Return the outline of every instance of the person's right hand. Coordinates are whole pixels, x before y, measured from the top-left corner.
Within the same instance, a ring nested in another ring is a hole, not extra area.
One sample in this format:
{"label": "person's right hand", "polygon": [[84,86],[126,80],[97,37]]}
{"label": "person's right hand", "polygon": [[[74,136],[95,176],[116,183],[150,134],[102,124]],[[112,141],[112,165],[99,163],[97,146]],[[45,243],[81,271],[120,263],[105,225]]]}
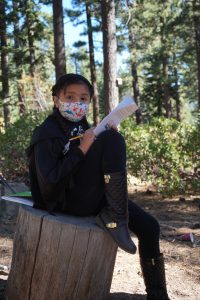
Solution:
{"label": "person's right hand", "polygon": [[91,129],[86,130],[82,137],[81,142],[79,146],[79,147],[84,154],[86,154],[91,146],[95,139],[95,135],[93,131],[94,128],[89,128]]}

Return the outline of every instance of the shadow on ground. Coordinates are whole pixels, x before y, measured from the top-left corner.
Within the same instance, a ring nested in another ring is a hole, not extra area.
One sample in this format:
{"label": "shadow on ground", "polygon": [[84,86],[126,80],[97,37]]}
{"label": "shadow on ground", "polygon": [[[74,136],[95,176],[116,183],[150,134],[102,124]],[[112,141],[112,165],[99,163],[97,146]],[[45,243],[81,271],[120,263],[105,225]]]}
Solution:
{"label": "shadow on ground", "polygon": [[123,293],[111,293],[108,299],[109,300],[145,300],[146,298],[146,296],[144,295],[135,294]]}
{"label": "shadow on ground", "polygon": [[[126,293],[111,293],[109,296],[108,300],[144,300],[146,299],[145,295],[132,294]],[[0,300],[4,300],[4,293],[6,285],[7,280],[0,279]]]}

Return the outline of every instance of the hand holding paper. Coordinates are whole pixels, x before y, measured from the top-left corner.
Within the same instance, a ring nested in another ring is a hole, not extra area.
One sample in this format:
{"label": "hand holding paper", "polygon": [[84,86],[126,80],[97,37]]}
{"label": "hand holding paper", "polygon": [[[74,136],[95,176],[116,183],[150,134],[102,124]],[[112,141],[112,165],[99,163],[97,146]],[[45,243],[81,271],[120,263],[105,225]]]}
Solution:
{"label": "hand holding paper", "polygon": [[111,120],[117,127],[120,123],[120,122],[126,118],[139,108],[138,107],[131,96],[125,96],[121,102],[117,105],[117,107],[112,110],[109,115],[106,116],[97,126],[94,130],[94,134],[97,136],[102,132],[106,130],[107,129],[107,125]]}

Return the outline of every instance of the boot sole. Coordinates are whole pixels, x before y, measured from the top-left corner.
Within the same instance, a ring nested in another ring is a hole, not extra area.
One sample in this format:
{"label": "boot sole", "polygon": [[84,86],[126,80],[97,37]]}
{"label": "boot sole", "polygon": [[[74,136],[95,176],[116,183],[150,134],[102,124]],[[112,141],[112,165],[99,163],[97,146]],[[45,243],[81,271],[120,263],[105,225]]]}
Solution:
{"label": "boot sole", "polygon": [[125,248],[122,247],[124,246],[119,245],[119,242],[111,232],[106,226],[106,225],[99,215],[97,215],[95,219],[96,220],[96,224],[100,226],[98,227],[101,227],[104,231],[108,233],[119,247],[123,250],[131,254],[135,254],[137,249],[135,245],[135,249],[134,249],[131,251],[130,251]]}

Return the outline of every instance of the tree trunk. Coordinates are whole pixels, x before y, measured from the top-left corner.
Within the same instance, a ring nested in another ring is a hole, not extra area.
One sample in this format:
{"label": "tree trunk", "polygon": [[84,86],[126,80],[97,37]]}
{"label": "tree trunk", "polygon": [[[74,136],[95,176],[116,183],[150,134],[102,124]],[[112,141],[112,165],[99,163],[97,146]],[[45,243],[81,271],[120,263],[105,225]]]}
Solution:
{"label": "tree trunk", "polygon": [[65,74],[66,74],[66,62],[65,51],[64,32],[63,13],[63,11],[62,0],[53,0],[53,18],[54,38],[54,42],[55,60],[56,80],[61,76]]}
{"label": "tree trunk", "polygon": [[29,63],[30,73],[33,78],[34,78],[35,74],[35,60],[36,62],[35,56],[34,39],[34,33],[32,27],[33,19],[32,21],[30,12],[32,8],[33,10],[33,4],[29,1],[31,0],[26,0],[26,17],[27,35],[28,39],[29,55]]}
{"label": "tree trunk", "polygon": [[175,82],[175,93],[176,109],[176,117],[177,121],[181,121],[180,112],[180,105],[181,105],[179,92],[178,79],[177,69],[176,66],[174,70]]}
{"label": "tree trunk", "polygon": [[[167,37],[166,36],[167,32],[166,31],[166,22],[165,17],[161,16],[161,35],[162,55],[162,63],[163,83],[163,105],[165,109],[165,116],[168,118],[172,116],[172,109],[170,99],[169,77],[168,72],[168,54],[166,48]],[[163,12],[165,9],[165,4],[166,4],[168,0],[162,0],[163,4]]]}
{"label": "tree trunk", "polygon": [[[35,22],[38,22],[34,14],[30,13],[34,10],[34,5],[35,5],[34,1],[28,0],[26,0],[25,5],[25,12],[27,31],[28,40],[29,56],[29,68],[32,79],[33,102],[35,103],[37,108],[39,108],[39,110],[46,110],[47,106],[46,105],[46,101],[44,101],[42,92],[41,91],[40,86],[38,83],[38,76],[36,66],[36,58],[34,41],[35,39],[34,34],[34,30],[33,25],[34,27]],[[19,90],[23,90],[20,83],[19,82],[18,88],[19,86]]]}
{"label": "tree trunk", "polygon": [[41,299],[56,300],[64,299],[69,300],[102,300],[108,298],[117,250],[117,244],[112,240],[108,234],[96,225],[93,218],[85,218],[62,215],[57,214],[53,216],[44,211],[26,207],[26,208],[21,207],[19,213],[15,236],[11,269],[8,280],[5,299],[9,300],[13,299],[18,300],[37,300]]}
{"label": "tree trunk", "polygon": [[10,121],[10,111],[8,103],[9,103],[9,76],[7,49],[7,43],[6,22],[6,1],[2,0],[0,2],[0,29],[1,49],[1,73],[3,74],[2,79],[2,91],[3,107],[3,111],[5,128],[9,127]]}
{"label": "tree trunk", "polygon": [[193,3],[194,24],[195,36],[196,51],[197,63],[197,73],[198,91],[198,109],[200,109],[200,17],[199,13],[200,9],[200,3],[198,3],[198,5],[196,0],[194,0]]}
{"label": "tree trunk", "polygon": [[[130,45],[131,59],[131,63],[132,81],[133,91],[134,99],[137,105],[140,106],[139,99],[139,91],[138,78],[136,62],[136,44],[135,35],[130,25],[129,26],[129,37]],[[139,109],[135,112],[136,118],[136,124],[140,124],[142,121],[142,115],[140,109]]]}
{"label": "tree trunk", "polygon": [[174,84],[175,94],[174,96],[176,104],[176,117],[177,121],[181,121],[180,112],[181,105],[179,91],[178,77],[178,73],[176,63],[176,53],[174,53],[173,56],[174,73],[174,77],[175,79]]}
{"label": "tree trunk", "polygon": [[92,26],[91,17],[90,6],[86,1],[86,10],[88,33],[89,50],[90,58],[90,65],[91,79],[94,90],[93,103],[93,114],[94,126],[96,126],[99,122],[99,98],[97,84],[97,80],[95,63],[94,54],[94,46],[93,41]]}
{"label": "tree trunk", "polygon": [[108,114],[118,103],[118,91],[116,83],[117,73],[117,61],[116,57],[117,47],[116,36],[115,13],[115,1],[111,0],[101,0],[102,14],[102,20],[103,40],[103,44],[104,66],[104,86],[105,110],[105,114]]}
{"label": "tree trunk", "polygon": [[[160,116],[158,117],[163,116],[162,107],[163,109],[163,103],[162,98],[158,97],[159,98],[157,102],[157,116]],[[160,83],[159,85],[159,89],[161,90],[162,89],[162,85]]]}
{"label": "tree trunk", "polygon": [[21,91],[21,85],[18,81],[22,79],[22,57],[20,51],[20,41],[19,37],[20,33],[19,24],[19,17],[18,13],[19,9],[19,1],[15,0],[13,0],[13,8],[14,18],[13,22],[14,26],[14,44],[15,52],[14,59],[16,67],[17,73],[17,82],[18,98],[19,112],[20,116],[24,115],[26,110],[25,104],[25,100]]}
{"label": "tree trunk", "polygon": [[162,63],[163,65],[163,100],[165,111],[165,115],[168,119],[169,118],[172,116],[172,109],[170,99],[169,81],[168,74],[168,57],[163,53]]}
{"label": "tree trunk", "polygon": [[[35,64],[36,60],[35,56],[34,37],[34,32],[32,27],[35,20],[32,19],[31,10],[33,9],[34,3],[29,0],[25,0],[25,14],[27,30],[28,45],[29,53],[29,58],[28,56],[29,62],[29,69],[32,79],[32,88],[33,94],[32,96],[35,101],[37,106],[39,106],[37,102],[41,100],[39,99],[38,98],[38,90],[39,88],[36,83],[36,66]],[[18,86],[19,88],[21,87],[19,86]]]}

